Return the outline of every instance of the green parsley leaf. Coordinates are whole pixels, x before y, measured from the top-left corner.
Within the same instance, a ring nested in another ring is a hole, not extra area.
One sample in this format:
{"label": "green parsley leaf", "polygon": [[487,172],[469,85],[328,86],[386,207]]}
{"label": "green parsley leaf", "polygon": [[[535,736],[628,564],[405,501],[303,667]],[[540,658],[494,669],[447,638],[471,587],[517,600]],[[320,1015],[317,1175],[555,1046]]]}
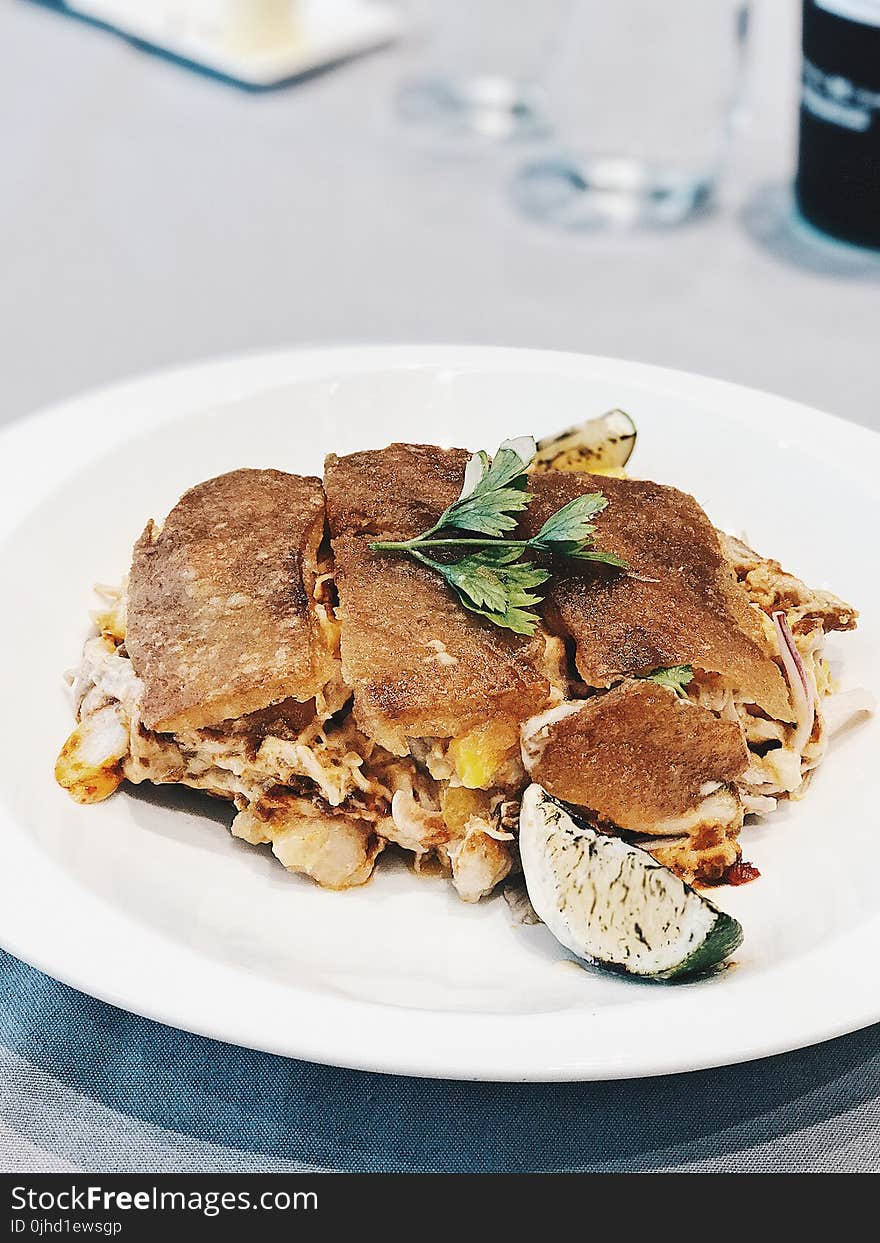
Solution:
{"label": "green parsley leaf", "polygon": [[472,456],[467,466],[461,495],[440,517],[432,529],[432,534],[445,530],[460,530],[497,537],[515,529],[517,522],[516,515],[526,508],[531,498],[527,492],[527,469],[537,449],[531,437],[504,442],[490,463],[487,453],[481,452]]}
{"label": "green parsley leaf", "polygon": [[508,629],[517,634],[529,636],[534,635],[539,619],[537,615],[531,610],[512,605],[508,606],[502,613],[492,612],[475,607],[465,598],[461,596],[461,603],[471,612],[483,617],[500,628]]}
{"label": "green parsley leaf", "polygon": [[463,501],[454,504],[435,531],[451,529],[482,534],[495,538],[514,530],[518,520],[516,516],[526,508],[531,498],[526,491],[511,487],[498,489],[489,493],[475,492]]}
{"label": "green parsley leaf", "polygon": [[[626,563],[615,554],[592,547],[593,527],[589,520],[605,508],[608,500],[598,492],[575,498],[545,521],[538,534],[530,539],[508,539],[504,537],[516,528],[519,515],[529,503],[527,470],[536,452],[535,441],[529,436],[503,442],[493,460],[482,450],[469,458],[459,498],[442,513],[432,528],[406,541],[371,541],[370,550],[406,553],[443,577],[466,609],[518,634],[533,634],[539,619],[534,609],[543,598],[534,591],[549,579],[551,573],[524,556],[528,551],[625,568]],[[437,560],[428,549],[461,550],[457,560]]]}
{"label": "green parsley leaf", "polygon": [[537,534],[529,542],[532,547],[542,549],[550,552],[557,551],[560,545],[567,549],[579,546],[589,539],[595,529],[589,520],[606,508],[608,503],[605,497],[599,493],[593,493],[575,498],[547,519]]}
{"label": "green parsley leaf", "polygon": [[519,547],[508,548],[500,541],[497,546],[491,546],[448,563],[440,562],[414,550],[413,555],[441,575],[456,592],[462,604],[471,611],[486,617],[497,625],[525,634],[533,634],[538,617],[530,611],[542,599],[532,591],[550,578],[549,571],[521,558]]}
{"label": "green parsley leaf", "polygon": [[537,535],[527,542],[531,548],[576,560],[597,562],[621,568],[626,568],[626,562],[615,554],[602,551],[592,546],[591,538],[595,528],[590,519],[603,511],[608,505],[607,499],[599,492],[575,498],[550,517],[543,525]]}
{"label": "green parsley leaf", "polygon": [[599,563],[622,569],[628,568],[628,563],[622,558],[614,554],[590,547],[577,547],[570,550],[559,550],[560,554],[577,561],[587,561]]}
{"label": "green parsley leaf", "polygon": [[661,667],[645,675],[641,675],[641,680],[649,680],[674,691],[679,697],[686,697],[685,689],[693,679],[693,671],[690,665],[680,665],[671,667]]}

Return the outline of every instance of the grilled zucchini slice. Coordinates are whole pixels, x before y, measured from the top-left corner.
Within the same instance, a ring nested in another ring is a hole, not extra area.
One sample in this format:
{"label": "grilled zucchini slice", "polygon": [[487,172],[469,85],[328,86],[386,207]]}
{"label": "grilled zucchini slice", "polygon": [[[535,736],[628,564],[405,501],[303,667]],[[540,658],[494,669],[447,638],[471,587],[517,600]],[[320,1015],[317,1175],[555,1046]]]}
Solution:
{"label": "grilled zucchini slice", "polygon": [[596,474],[616,474],[622,471],[632,454],[636,443],[637,431],[632,418],[622,410],[615,409],[599,417],[537,442],[537,454],[533,463],[533,470],[585,471]]}

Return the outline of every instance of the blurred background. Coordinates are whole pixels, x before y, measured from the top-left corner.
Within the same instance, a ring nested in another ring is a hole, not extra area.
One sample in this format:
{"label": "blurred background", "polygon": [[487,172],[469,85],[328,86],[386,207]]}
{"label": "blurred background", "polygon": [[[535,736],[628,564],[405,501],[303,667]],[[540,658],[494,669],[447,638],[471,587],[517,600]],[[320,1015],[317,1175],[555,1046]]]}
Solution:
{"label": "blurred background", "polygon": [[[90,386],[197,358],[291,344],[367,341],[497,343],[614,355],[682,368],[766,388],[869,424],[878,420],[875,353],[880,265],[876,252],[822,236],[793,207],[802,70],[800,0],[618,0],[613,6],[594,0],[154,0],[84,0],[66,7],[52,0],[0,0],[0,103],[4,191],[0,196],[2,396],[7,419]],[[813,83],[814,117],[837,106],[821,80]],[[873,0],[849,0],[875,28]]]}

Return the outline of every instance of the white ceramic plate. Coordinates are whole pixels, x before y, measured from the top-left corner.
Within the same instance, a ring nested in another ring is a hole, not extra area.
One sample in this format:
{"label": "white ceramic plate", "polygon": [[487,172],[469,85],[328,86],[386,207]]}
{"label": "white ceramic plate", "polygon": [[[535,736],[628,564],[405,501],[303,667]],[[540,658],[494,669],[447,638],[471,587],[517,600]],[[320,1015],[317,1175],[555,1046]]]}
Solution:
{"label": "white ceramic plate", "polygon": [[639,1076],[701,1068],[788,1050],[857,1028],[880,1018],[880,887],[874,870],[880,801],[876,721],[852,730],[836,744],[805,800],[744,833],[745,856],[762,869],[761,881],[716,896],[746,927],[736,967],[708,981],[677,986],[636,984],[578,969],[543,928],[514,926],[503,898],[463,906],[447,883],[383,861],[364,889],[333,895],[283,871],[267,852],[235,841],[184,792],[119,794],[97,807],[76,806],[53,782],[51,766],[72,721],[61,675],[78,658],[93,581],[115,581],[126,569],[131,544],[150,515],[163,516],[186,485],[241,464],[319,472],[324,454],[405,439],[493,448],[506,434],[551,432],[618,404],[633,413],[640,430],[635,471],[693,491],[719,524],[741,532],[817,585],[829,585],[863,609],[859,632],[834,638],[831,648],[845,685],[879,687],[875,537],[880,525],[880,439],[866,430],[780,399],[718,382],[625,362],[549,353],[473,348],[394,347],[312,351],[226,361],[152,377],[90,395],[13,426],[0,437],[0,562],[5,604],[0,621],[4,700],[0,729],[0,942],[12,953],[84,991],[158,1020],[225,1040],[313,1060],[400,1073],[490,1079],[565,1079]]}

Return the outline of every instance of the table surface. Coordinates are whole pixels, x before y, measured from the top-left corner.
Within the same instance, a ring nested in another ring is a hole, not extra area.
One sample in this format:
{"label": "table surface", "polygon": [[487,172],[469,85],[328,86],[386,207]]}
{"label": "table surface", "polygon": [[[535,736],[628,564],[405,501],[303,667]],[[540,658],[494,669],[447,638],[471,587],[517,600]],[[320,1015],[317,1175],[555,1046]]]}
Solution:
{"label": "table surface", "polygon": [[[0,9],[0,131],[3,143],[0,419],[9,419],[97,384],[193,359],[296,343],[371,341],[453,341],[570,349],[660,363],[768,389],[880,429],[876,386],[879,262],[809,235],[788,211],[798,67],[796,2],[758,2],[753,77],[753,126],[741,139],[715,209],[683,228],[663,234],[566,237],[516,217],[507,186],[525,147],[441,154],[403,134],[390,113],[394,85],[413,63],[412,48],[386,49],[277,93],[249,95],[137,51],[120,40],[32,5],[8,0]],[[0,955],[0,1168],[5,1170],[466,1169],[495,1170],[875,1170],[880,1168],[880,1027],[788,1056],[713,1072],[623,1084],[511,1086],[410,1081],[324,1068],[215,1044],[115,1011]]]}

